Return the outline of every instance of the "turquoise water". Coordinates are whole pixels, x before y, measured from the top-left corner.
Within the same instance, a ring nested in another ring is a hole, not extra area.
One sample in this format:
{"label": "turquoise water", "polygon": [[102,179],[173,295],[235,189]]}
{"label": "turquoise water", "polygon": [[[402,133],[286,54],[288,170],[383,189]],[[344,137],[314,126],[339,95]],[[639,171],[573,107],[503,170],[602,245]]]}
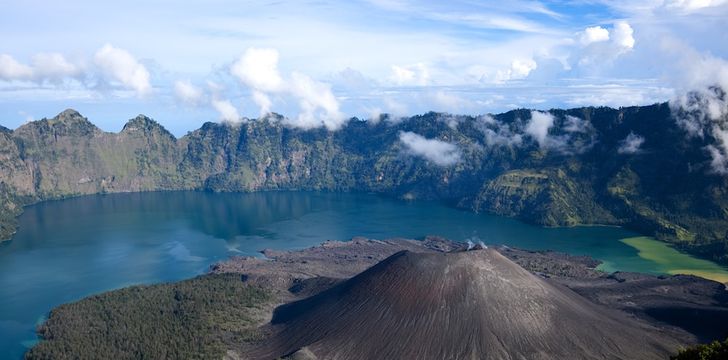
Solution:
{"label": "turquoise water", "polygon": [[636,249],[618,240],[638,236],[633,232],[613,227],[544,228],[501,217],[469,213],[434,202],[406,202],[368,194],[338,194],[299,192],[276,192],[243,194],[191,192],[157,192],[87,196],[29,206],[19,219],[21,227],[11,242],[0,244],[0,351],[2,358],[17,359],[36,339],[34,329],[52,307],[96,293],[135,284],[180,280],[204,273],[212,263],[234,255],[255,255],[264,248],[295,249],[312,246],[331,239],[344,240],[357,235],[381,239],[397,236],[415,238],[435,233],[455,240],[479,239],[489,244],[501,244],[532,249],[548,249],[592,256],[608,262],[610,269],[658,273],[664,272],[664,265],[639,256]]}

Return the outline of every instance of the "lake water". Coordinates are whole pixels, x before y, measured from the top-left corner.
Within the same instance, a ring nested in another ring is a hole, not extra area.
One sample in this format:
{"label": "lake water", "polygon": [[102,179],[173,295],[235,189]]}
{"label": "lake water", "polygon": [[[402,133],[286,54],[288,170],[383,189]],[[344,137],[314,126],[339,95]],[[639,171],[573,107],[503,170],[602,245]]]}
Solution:
{"label": "lake water", "polygon": [[635,243],[620,240],[634,238],[639,234],[615,227],[540,228],[507,218],[466,212],[435,202],[405,202],[369,194],[341,194],[298,192],[269,192],[253,194],[189,192],[156,192],[86,196],[60,201],[48,202],[28,207],[20,219],[20,229],[11,241],[0,245],[0,358],[17,359],[36,339],[34,329],[52,307],[96,293],[135,284],[180,280],[204,273],[211,264],[233,255],[257,255],[263,248],[296,249],[316,245],[326,240],[345,240],[358,236],[382,239],[392,237],[421,238],[431,233],[462,241],[470,239],[531,249],[548,249],[591,256],[604,261],[608,270],[634,271],[661,274],[676,269],[728,273],[723,267],[679,253],[669,253],[671,262],[685,261],[672,267],[644,250],[650,239]]}

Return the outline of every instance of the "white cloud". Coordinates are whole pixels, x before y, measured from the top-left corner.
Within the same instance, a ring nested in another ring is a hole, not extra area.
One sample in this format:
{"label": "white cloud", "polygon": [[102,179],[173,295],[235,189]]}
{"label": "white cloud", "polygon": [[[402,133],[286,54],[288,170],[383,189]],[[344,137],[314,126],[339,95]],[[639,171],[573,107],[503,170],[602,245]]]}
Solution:
{"label": "white cloud", "polygon": [[279,53],[276,49],[262,48],[248,48],[245,52],[237,61],[233,63],[230,69],[232,74],[238,78],[241,82],[254,89],[265,92],[275,92],[280,91],[284,82],[278,70]]}
{"label": "white cloud", "polygon": [[60,82],[65,78],[77,76],[81,73],[81,68],[71,63],[62,55],[58,53],[40,53],[33,56],[31,65],[22,64],[9,55],[5,54],[0,54],[0,80],[11,81],[30,81],[41,82],[45,81],[56,82]]}
{"label": "white cloud", "polygon": [[666,39],[661,46],[669,53],[680,58],[676,63],[673,81],[683,91],[669,102],[676,122],[684,129],[690,137],[710,138],[713,142],[705,147],[711,156],[711,165],[714,172],[722,174],[728,174],[728,96],[726,92],[728,88],[728,61],[708,54],[698,52],[690,46],[682,42]]}
{"label": "white cloud", "polygon": [[291,77],[290,91],[298,100],[301,108],[301,112],[295,122],[289,119],[291,125],[304,128],[308,128],[317,127],[322,125],[331,130],[336,130],[340,128],[346,120],[344,114],[340,112],[338,102],[331,90],[330,85],[319,82],[312,79],[306,75],[294,72]]}
{"label": "white cloud", "polygon": [[461,153],[457,145],[436,139],[428,139],[418,134],[411,132],[400,132],[399,137],[400,141],[406,146],[408,152],[413,155],[422,157],[439,166],[450,166],[460,161]]}
{"label": "white cloud", "polygon": [[32,60],[34,76],[37,79],[55,81],[62,81],[64,78],[78,76],[81,72],[81,68],[78,66],[68,61],[62,54],[56,53],[40,53],[33,56]]}
{"label": "white cloud", "polygon": [[0,54],[0,80],[10,81],[19,80],[30,80],[33,76],[33,69],[26,65],[20,63],[13,58],[9,55],[5,54]]}
{"label": "white cloud", "polygon": [[532,59],[515,59],[511,62],[511,66],[506,70],[501,70],[497,71],[493,80],[496,83],[502,83],[506,82],[510,80],[514,80],[526,78],[530,73],[538,67],[537,63]]}
{"label": "white cloud", "polygon": [[195,86],[188,80],[183,81],[179,80],[174,82],[174,92],[176,97],[181,101],[186,104],[191,105],[196,105],[200,103],[203,99],[204,95],[203,90]]}
{"label": "white cloud", "polygon": [[439,90],[429,95],[427,100],[430,100],[432,104],[430,110],[439,111],[444,111],[454,113],[461,113],[472,107],[472,103],[468,100],[449,92],[443,90]]}
{"label": "white cloud", "polygon": [[580,36],[580,40],[581,44],[585,46],[594,43],[599,42],[608,41],[610,37],[608,30],[600,26],[596,26],[594,27],[588,27],[582,32]]}
{"label": "white cloud", "polygon": [[272,104],[270,97],[266,94],[260,91],[254,90],[253,93],[253,101],[259,106],[260,110],[259,115],[263,116],[271,112]]}
{"label": "white cloud", "polygon": [[425,86],[429,84],[430,80],[430,73],[428,68],[423,62],[405,66],[392,65],[391,70],[392,71],[390,79],[393,83],[399,86]]}
{"label": "white cloud", "polygon": [[632,131],[627,137],[620,142],[620,145],[617,151],[621,154],[635,154],[641,152],[641,147],[645,140],[642,136],[635,134]]}
{"label": "white cloud", "polygon": [[707,8],[719,6],[728,3],[728,1],[724,0],[667,0],[664,4],[665,7],[669,9],[675,9],[680,10],[684,12],[690,12]]}
{"label": "white cloud", "polygon": [[224,100],[212,99],[211,104],[220,115],[220,119],[227,122],[236,123],[241,121],[241,118],[236,108],[232,104],[229,100]]}
{"label": "white cloud", "polygon": [[518,146],[522,144],[523,136],[520,134],[513,132],[508,125],[498,121],[490,115],[484,115],[478,117],[475,124],[476,128],[484,134],[485,138],[485,144],[489,146]]}
{"label": "white cloud", "polygon": [[339,108],[339,104],[331,89],[330,85],[315,80],[304,74],[297,72],[292,72],[290,78],[284,78],[279,72],[278,67],[279,55],[277,50],[250,48],[235,62],[230,66],[230,72],[241,82],[252,90],[253,101],[259,106],[261,116],[270,112],[272,108],[272,101],[268,93],[274,93],[283,96],[291,96],[299,105],[300,111],[297,117],[285,119],[285,123],[291,126],[305,128],[311,128],[323,126],[330,130],[338,130],[345,121],[345,117]]}
{"label": "white cloud", "polygon": [[549,129],[554,125],[554,117],[551,113],[536,111],[531,111],[531,119],[525,127],[525,133],[529,135],[538,142],[539,146],[546,148],[549,145],[547,141]]}
{"label": "white cloud", "polygon": [[138,95],[144,95],[150,92],[151,88],[150,79],[150,74],[144,65],[143,65],[127,51],[119,48],[116,48],[108,43],[96,52],[94,59],[95,63],[108,80],[115,81],[119,83],[126,88],[136,91]]}
{"label": "white cloud", "polygon": [[635,44],[635,40],[633,35],[634,31],[630,24],[625,21],[618,21],[614,23],[612,34],[612,40],[615,45],[622,51],[627,51],[633,49]]}
{"label": "white cloud", "polygon": [[598,26],[586,28],[579,36],[580,43],[582,48],[571,55],[576,58],[579,66],[597,66],[606,63],[610,63],[619,57],[631,51],[635,45],[634,30],[628,22],[622,20],[614,22],[610,32],[610,30]]}
{"label": "white cloud", "polygon": [[585,133],[591,130],[591,124],[587,121],[580,118],[569,115],[566,115],[564,126],[564,130],[568,132],[575,133]]}

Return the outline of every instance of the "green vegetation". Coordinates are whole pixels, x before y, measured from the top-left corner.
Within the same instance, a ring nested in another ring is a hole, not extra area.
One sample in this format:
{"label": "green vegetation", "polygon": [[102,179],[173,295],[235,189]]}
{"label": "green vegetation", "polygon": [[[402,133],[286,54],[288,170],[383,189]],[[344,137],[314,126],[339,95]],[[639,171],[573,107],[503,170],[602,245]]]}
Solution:
{"label": "green vegetation", "polygon": [[227,348],[224,343],[239,343],[253,340],[258,336],[255,329],[263,314],[274,298],[268,290],[248,285],[241,280],[240,275],[224,274],[202,276],[177,283],[130,287],[90,297],[74,303],[63,305],[53,310],[47,322],[39,328],[39,333],[43,339],[26,354],[26,359],[221,359]]}
{"label": "green vegetation", "polygon": [[714,341],[709,344],[702,344],[689,348],[681,350],[678,355],[669,357],[672,360],[723,360],[728,359],[728,339],[722,342]]}
{"label": "green vegetation", "polygon": [[[394,122],[381,121],[376,124],[353,120],[334,133],[325,129],[296,129],[285,126],[278,115],[234,125],[207,123],[178,140],[152,119],[142,116],[130,120],[120,133],[104,133],[76,112],[68,109],[54,118],[30,122],[13,131],[0,128],[0,238],[5,239],[14,232],[17,209],[33,202],[91,193],[191,189],[217,191],[312,190],[377,192],[400,198],[444,200],[467,209],[511,216],[545,226],[570,226],[582,224],[619,224],[672,244],[695,255],[728,264],[728,182],[724,176],[710,172],[710,154],[703,149],[715,139],[689,137],[676,122],[668,103],[620,109],[593,107],[550,111],[556,119],[548,134],[554,145],[541,146],[522,131],[530,119],[530,110],[520,109],[493,116],[493,121],[474,117],[429,113]],[[404,130],[456,144],[461,152],[460,162],[443,168],[408,153],[398,134]],[[630,132],[644,137],[643,151],[632,154],[619,153],[620,144]],[[577,117],[582,125],[573,126]]]}

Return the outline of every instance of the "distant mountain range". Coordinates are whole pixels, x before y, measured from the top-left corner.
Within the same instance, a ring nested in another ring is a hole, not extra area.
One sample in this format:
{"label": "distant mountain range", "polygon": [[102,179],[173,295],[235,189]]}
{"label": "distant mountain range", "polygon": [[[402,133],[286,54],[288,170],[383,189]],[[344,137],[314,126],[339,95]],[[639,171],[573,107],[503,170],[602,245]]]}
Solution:
{"label": "distant mountain range", "polygon": [[544,226],[569,226],[581,224],[608,224],[621,225],[654,236],[700,256],[728,264],[728,178],[716,170],[715,136],[708,132],[695,137],[685,122],[695,114],[663,103],[649,106],[620,108],[590,107],[542,112],[520,109],[501,114],[475,117],[432,113],[406,118],[383,117],[377,121],[352,119],[338,131],[289,127],[285,118],[275,114],[235,124],[210,122],[178,139],[153,120],[141,115],[129,121],[119,133],[105,133],[74,110],[66,110],[53,118],[30,122],[14,130],[0,127],[0,238],[7,239],[16,231],[16,218],[23,206],[40,201],[94,193],[192,189],[215,191],[306,190],[375,192],[405,199],[439,199],[469,210],[506,215]]}

